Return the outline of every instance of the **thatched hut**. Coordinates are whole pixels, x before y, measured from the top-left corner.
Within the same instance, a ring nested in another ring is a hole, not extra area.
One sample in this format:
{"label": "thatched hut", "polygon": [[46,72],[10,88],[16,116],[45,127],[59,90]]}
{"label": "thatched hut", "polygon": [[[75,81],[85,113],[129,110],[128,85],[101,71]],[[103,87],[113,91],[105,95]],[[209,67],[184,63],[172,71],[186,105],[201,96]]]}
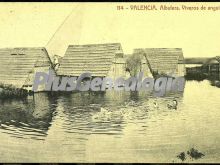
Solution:
{"label": "thatched hut", "polygon": [[[6,48],[0,49],[0,83],[4,86],[10,86],[17,89],[22,89],[30,91],[32,90],[33,83],[34,77],[36,72],[48,72],[51,67],[52,69],[52,64],[48,54],[45,48],[41,47],[35,47],[31,48]],[[42,91],[44,90],[44,86],[40,86],[38,91]]]}
{"label": "thatched hut", "polygon": [[210,58],[206,63],[202,65],[202,69],[204,73],[219,73],[220,69],[220,59],[219,61],[218,57],[212,57],[214,58]]}
{"label": "thatched hut", "polygon": [[152,74],[155,75],[155,73],[161,75],[168,75],[179,76],[183,76],[186,74],[184,60],[183,53],[181,48],[147,48],[145,49],[136,49],[134,50],[134,54],[140,54],[144,56]]}
{"label": "thatched hut", "polygon": [[124,77],[125,75],[126,63],[123,57],[123,51],[120,43],[109,43],[105,44],[100,44],[78,45],[69,45],[69,46],[61,62],[57,72],[57,75],[62,76],[72,76],[77,77],[83,73],[88,72],[92,73],[93,78],[94,77],[110,77],[114,79],[115,78],[120,76]]}

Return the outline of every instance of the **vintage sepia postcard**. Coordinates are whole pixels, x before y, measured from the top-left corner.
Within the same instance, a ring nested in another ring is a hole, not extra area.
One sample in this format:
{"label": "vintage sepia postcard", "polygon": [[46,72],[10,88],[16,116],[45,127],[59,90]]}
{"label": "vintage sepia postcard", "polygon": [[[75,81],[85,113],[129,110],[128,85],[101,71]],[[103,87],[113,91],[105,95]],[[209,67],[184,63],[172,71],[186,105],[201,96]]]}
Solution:
{"label": "vintage sepia postcard", "polygon": [[220,157],[220,41],[220,3],[196,2],[155,2],[125,2],[86,3],[80,2],[49,2],[45,3],[35,2],[0,3],[0,141],[0,162],[5,163],[106,163],[220,163]]}

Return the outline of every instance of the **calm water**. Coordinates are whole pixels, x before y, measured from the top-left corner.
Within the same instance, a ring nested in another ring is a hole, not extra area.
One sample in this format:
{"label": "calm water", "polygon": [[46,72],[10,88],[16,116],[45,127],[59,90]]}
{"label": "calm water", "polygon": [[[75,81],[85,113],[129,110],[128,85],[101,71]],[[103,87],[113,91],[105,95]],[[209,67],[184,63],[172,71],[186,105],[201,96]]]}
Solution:
{"label": "calm water", "polygon": [[[46,93],[35,94],[34,101],[33,97],[23,100],[10,100],[0,101],[0,161],[9,162],[116,162],[182,162],[176,157],[181,151],[186,151],[193,147],[205,154],[202,159],[194,160],[187,159],[185,162],[220,162],[220,100],[220,89],[214,86],[211,86],[208,80],[202,81],[187,81],[184,94],[172,95],[162,98],[154,98],[149,95],[124,92],[120,93],[109,92],[105,94],[101,93],[95,95],[92,93],[78,93],[55,95],[52,96]],[[167,104],[171,101],[174,96],[178,101],[178,106],[177,110],[172,110],[167,108]],[[157,105],[153,105],[156,101]]]}

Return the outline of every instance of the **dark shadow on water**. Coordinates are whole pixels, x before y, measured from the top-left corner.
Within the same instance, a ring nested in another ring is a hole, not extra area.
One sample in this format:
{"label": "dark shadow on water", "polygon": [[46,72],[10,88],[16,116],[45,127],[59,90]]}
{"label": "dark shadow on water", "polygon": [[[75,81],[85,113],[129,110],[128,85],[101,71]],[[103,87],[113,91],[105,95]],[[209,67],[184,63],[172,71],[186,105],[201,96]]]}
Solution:
{"label": "dark shadow on water", "polygon": [[214,73],[210,74],[204,73],[188,73],[185,77],[187,81],[195,80],[198,81],[209,80],[210,84],[210,85],[220,88],[220,74],[216,73],[218,74]]}
{"label": "dark shadow on water", "polygon": [[0,100],[1,107],[0,110],[0,127],[3,132],[13,135],[17,137],[26,138],[31,138],[36,136],[39,137],[43,137],[47,135],[47,132],[50,126],[51,126],[52,114],[56,106],[56,99],[53,98],[55,97],[50,97],[49,98],[48,93],[37,93],[33,96],[27,97],[26,99],[20,100],[16,99],[6,100]]}
{"label": "dark shadow on water", "polygon": [[139,92],[135,91],[131,91],[133,92],[130,92],[130,99],[134,101],[138,101],[139,99]]}
{"label": "dark shadow on water", "polygon": [[190,81],[191,80],[202,81],[208,78],[207,74],[201,73],[189,73],[185,76],[186,80]]}
{"label": "dark shadow on water", "polygon": [[[23,100],[0,100],[1,105],[0,112],[0,122],[1,124],[0,131],[20,138],[29,138],[38,137],[42,139],[47,136],[48,129],[56,121],[53,121],[53,117],[59,115],[62,119],[62,130],[67,133],[78,134],[101,134],[116,135],[122,134],[127,122],[134,122],[131,120],[137,120],[141,121],[146,118],[150,117],[148,114],[149,108],[153,111],[157,111],[153,102],[157,102],[167,109],[167,104],[174,98],[180,102],[183,94],[167,94],[160,104],[160,99],[153,98],[152,95],[140,92],[130,92],[108,91],[106,92],[77,92],[67,93],[63,92],[47,93],[35,93],[34,96]],[[128,121],[126,117],[130,117]],[[159,112],[163,113],[164,111]]]}
{"label": "dark shadow on water", "polygon": [[217,74],[215,75],[211,75],[208,77],[208,81],[209,80],[211,85],[216,87],[220,88],[220,73],[219,75]]}

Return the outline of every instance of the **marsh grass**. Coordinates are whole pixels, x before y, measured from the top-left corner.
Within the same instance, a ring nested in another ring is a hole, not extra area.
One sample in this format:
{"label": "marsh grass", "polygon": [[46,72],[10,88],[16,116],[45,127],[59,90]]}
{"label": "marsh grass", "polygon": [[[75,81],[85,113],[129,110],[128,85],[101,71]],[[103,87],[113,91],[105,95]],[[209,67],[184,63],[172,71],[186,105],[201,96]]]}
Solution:
{"label": "marsh grass", "polygon": [[28,92],[26,90],[17,88],[12,85],[6,85],[1,83],[0,86],[0,99],[16,98],[22,98],[28,95]]}

